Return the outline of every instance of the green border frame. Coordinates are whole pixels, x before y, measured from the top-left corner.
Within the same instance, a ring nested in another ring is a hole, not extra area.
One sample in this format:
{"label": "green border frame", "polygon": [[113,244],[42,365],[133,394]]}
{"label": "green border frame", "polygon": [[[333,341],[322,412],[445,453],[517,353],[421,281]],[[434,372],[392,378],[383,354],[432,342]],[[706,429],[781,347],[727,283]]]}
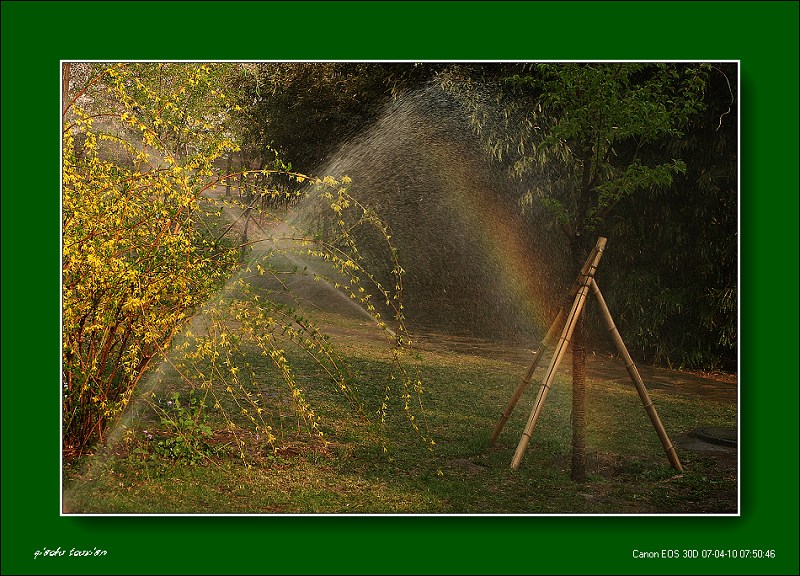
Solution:
{"label": "green border frame", "polygon": [[[2,574],[107,574],[396,573],[785,574],[798,573],[798,25],[798,2],[127,2],[2,2],[2,260],[2,315]],[[740,517],[59,517],[59,224],[58,123],[59,59],[115,59],[560,60],[578,59],[741,60],[741,388],[741,513]],[[774,560],[633,560],[632,549],[775,549]],[[34,550],[59,546],[108,550],[103,559],[33,558]]]}

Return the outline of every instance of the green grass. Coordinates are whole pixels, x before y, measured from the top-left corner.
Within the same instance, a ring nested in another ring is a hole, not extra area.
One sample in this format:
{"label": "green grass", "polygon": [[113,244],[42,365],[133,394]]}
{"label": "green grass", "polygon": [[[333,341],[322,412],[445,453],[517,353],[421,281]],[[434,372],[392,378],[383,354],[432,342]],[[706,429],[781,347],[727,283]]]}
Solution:
{"label": "green grass", "polygon": [[[220,513],[243,514],[284,513],[496,514],[599,513],[736,513],[737,487],[735,454],[722,457],[677,448],[686,471],[679,475],[671,468],[632,385],[593,380],[589,381],[588,480],[579,484],[569,480],[570,396],[568,376],[558,375],[519,470],[511,470],[509,465],[535,396],[535,386],[527,390],[495,447],[488,447],[488,436],[526,366],[495,358],[436,350],[417,352],[415,363],[427,391],[424,398],[426,426],[437,445],[430,452],[410,427],[398,399],[383,430],[353,413],[350,405],[300,356],[293,358],[302,385],[330,443],[327,447],[297,428],[294,420],[287,415],[281,445],[271,451],[248,435],[248,467],[231,447],[227,423],[209,410],[206,417],[214,430],[214,453],[197,465],[179,462],[158,453],[143,432],[165,434],[154,414],[145,409],[127,423],[128,429],[114,445],[99,449],[96,454],[64,465],[65,508],[71,513]],[[338,339],[339,348],[359,381],[365,413],[372,414],[380,404],[388,371],[388,357],[380,340],[355,337],[358,322],[339,319],[349,333]],[[735,426],[736,405],[653,390],[651,394],[672,441],[699,426]],[[178,386],[165,376],[159,395]]]}

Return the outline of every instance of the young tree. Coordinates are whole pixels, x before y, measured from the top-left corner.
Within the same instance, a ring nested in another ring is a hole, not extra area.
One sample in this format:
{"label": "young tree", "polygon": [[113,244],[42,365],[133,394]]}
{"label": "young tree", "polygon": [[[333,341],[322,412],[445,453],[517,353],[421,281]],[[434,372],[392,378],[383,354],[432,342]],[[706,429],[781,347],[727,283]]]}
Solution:
{"label": "young tree", "polygon": [[[441,78],[445,89],[467,101],[471,107],[473,124],[494,156],[508,165],[513,175],[530,184],[521,199],[523,203],[542,202],[551,208],[559,223],[571,250],[573,269],[577,271],[595,239],[593,235],[601,232],[608,217],[622,200],[641,191],[670,186],[675,175],[687,169],[683,160],[662,154],[665,142],[681,137],[689,121],[702,107],[708,67],[703,65],[654,63],[549,63],[520,66],[509,75],[506,68],[493,81],[495,90],[487,92],[484,84],[475,87],[457,71]],[[577,481],[585,480],[586,428],[585,341],[583,322],[578,321],[572,340],[573,374],[573,405],[572,478]]]}

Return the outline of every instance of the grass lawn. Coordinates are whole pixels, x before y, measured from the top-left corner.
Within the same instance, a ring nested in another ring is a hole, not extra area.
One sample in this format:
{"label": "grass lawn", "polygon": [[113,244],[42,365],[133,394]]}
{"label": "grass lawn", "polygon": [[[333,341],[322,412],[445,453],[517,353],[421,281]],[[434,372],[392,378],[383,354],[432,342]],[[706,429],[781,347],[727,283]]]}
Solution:
{"label": "grass lawn", "polygon": [[[519,470],[510,469],[511,459],[525,424],[544,368],[540,367],[495,447],[487,442],[499,414],[526,368],[525,359],[471,351],[453,351],[434,344],[416,349],[409,361],[425,385],[423,426],[437,443],[431,452],[408,423],[400,401],[393,396],[394,409],[382,429],[359,415],[320,375],[316,366],[294,357],[299,382],[320,420],[328,445],[300,430],[292,415],[280,416],[283,431],[279,443],[269,447],[245,429],[234,430],[209,407],[206,413],[213,435],[208,436],[208,457],[193,464],[159,450],[157,442],[169,438],[157,416],[145,405],[125,422],[125,429],[92,455],[63,464],[64,508],[67,513],[120,514],[293,514],[606,514],[737,513],[737,454],[735,449],[689,450],[685,435],[700,426],[737,426],[736,403],[672,390],[650,389],[651,397],[686,469],[681,475],[672,469],[631,383],[593,378],[589,380],[588,480],[581,484],[570,481],[570,382],[568,374],[558,374]],[[374,413],[383,398],[388,373],[388,353],[379,339],[365,337],[357,319],[340,318],[334,339],[359,383],[359,393],[367,414]],[[181,386],[175,377],[165,373],[155,390],[162,397]],[[233,433],[246,442],[247,466],[233,446]]]}

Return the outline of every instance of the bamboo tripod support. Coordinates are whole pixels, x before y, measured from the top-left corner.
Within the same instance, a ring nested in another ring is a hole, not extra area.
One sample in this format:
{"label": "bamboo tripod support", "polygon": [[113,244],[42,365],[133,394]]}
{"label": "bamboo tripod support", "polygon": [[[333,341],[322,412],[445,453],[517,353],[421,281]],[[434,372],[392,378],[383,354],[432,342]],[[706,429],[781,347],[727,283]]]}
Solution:
{"label": "bamboo tripod support", "polygon": [[[551,345],[552,340],[563,321],[566,307],[576,296],[581,286],[581,279],[588,275],[593,263],[599,252],[600,242],[599,239],[580,271],[579,275],[574,282],[568,295],[565,304],[559,311],[542,341],[539,348],[534,353],[534,357],[531,364],[502,413],[496,425],[490,438],[490,444],[494,444],[501,433],[507,421],[525,390],[530,383],[533,375],[544,353]],[[602,239],[604,245],[606,239]]]}
{"label": "bamboo tripod support", "polygon": [[683,472],[683,468],[669,437],[659,417],[642,379],[619,333],[601,292],[595,280],[591,279],[591,286],[595,295],[603,317],[617,349],[625,362],[625,366],[633,382],[638,394],[673,468],[679,472]]}
{"label": "bamboo tripod support", "polygon": [[589,285],[598,265],[606,243],[606,238],[600,237],[593,252],[594,257],[587,260],[589,267],[587,271],[578,278],[579,287],[560,337],[553,354],[550,365],[546,373],[527,423],[512,460],[511,467],[516,470],[519,466],[539,417],[557,369],[565,353],[573,333],[576,322],[583,310],[584,305],[589,292]]}
{"label": "bamboo tripod support", "polygon": [[[572,305],[564,323],[549,366],[539,390],[530,415],[512,460],[511,467],[516,470],[519,466],[539,417],[557,369],[571,340],[575,325],[582,312],[590,290],[594,292],[604,319],[647,413],[671,464],[677,471],[682,472],[683,468],[636,367],[624,344],[594,277],[606,244],[606,238],[600,237],[584,265],[569,294],[568,299],[573,299]],[[492,433],[489,443],[495,443],[518,401],[529,384],[545,350],[549,348],[552,338],[564,319],[564,308],[562,308],[551,325],[539,348],[535,353],[531,364],[502,413]]]}
{"label": "bamboo tripod support", "polygon": [[549,347],[557,329],[563,319],[564,311],[562,307],[539,347],[534,353],[533,359],[526,373],[518,385],[500,417],[496,425],[490,438],[490,444],[494,444],[501,433],[514,408],[520,399],[524,391],[530,383],[533,375],[544,353]]}

